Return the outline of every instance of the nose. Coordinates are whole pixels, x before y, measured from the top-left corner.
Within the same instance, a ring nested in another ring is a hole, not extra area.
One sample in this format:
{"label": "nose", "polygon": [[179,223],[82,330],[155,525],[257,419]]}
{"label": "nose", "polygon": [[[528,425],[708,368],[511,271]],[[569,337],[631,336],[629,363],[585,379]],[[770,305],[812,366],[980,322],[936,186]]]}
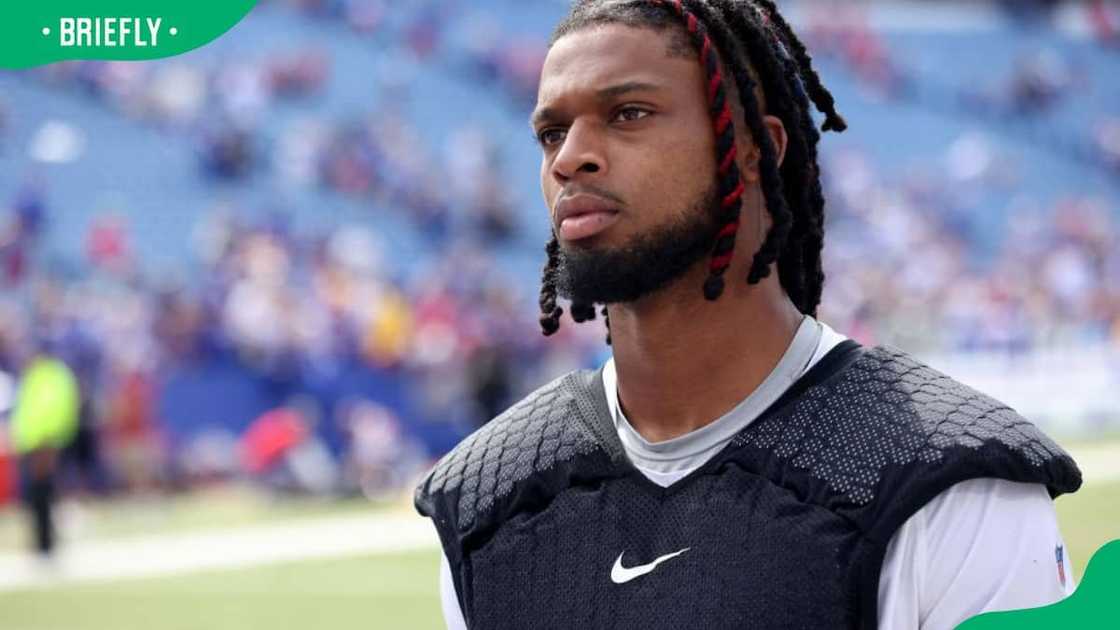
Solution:
{"label": "nose", "polygon": [[601,132],[592,124],[576,122],[568,130],[561,147],[556,155],[551,168],[553,176],[559,183],[563,184],[582,174],[605,174],[607,169],[606,154]]}

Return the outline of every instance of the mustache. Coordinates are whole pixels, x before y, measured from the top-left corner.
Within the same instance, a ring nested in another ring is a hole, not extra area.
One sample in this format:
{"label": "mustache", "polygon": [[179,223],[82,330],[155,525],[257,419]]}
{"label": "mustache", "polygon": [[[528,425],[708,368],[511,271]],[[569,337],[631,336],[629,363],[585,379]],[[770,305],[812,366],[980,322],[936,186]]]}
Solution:
{"label": "mustache", "polygon": [[625,201],[613,193],[605,189],[593,185],[583,184],[576,184],[563,189],[557,196],[552,205],[553,209],[564,198],[580,194],[586,194],[596,196],[610,202],[622,206],[626,205]]}

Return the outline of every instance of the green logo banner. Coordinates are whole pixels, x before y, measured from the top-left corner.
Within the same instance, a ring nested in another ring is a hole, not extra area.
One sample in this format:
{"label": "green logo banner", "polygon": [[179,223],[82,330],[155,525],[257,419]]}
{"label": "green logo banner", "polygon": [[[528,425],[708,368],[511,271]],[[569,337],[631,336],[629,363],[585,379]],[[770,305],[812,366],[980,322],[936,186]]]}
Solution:
{"label": "green logo banner", "polygon": [[1088,565],[1084,576],[1076,591],[1069,597],[1051,606],[1026,610],[983,614],[959,625],[958,630],[1055,630],[1061,628],[1075,628],[1079,630],[1113,629],[1120,626],[1120,540],[1108,544],[1095,553]]}
{"label": "green logo banner", "polygon": [[106,60],[148,60],[181,54],[210,42],[229,30],[249,12],[258,0],[41,0],[37,2],[12,2],[5,7],[0,25],[0,68],[24,68],[65,60],[91,59]]}

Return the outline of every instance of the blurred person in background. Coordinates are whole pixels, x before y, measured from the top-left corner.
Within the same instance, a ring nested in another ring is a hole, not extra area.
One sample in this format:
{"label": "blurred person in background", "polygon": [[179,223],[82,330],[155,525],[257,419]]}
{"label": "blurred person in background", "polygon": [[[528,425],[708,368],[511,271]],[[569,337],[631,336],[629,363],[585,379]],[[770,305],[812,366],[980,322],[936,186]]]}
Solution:
{"label": "blurred person in background", "polygon": [[103,372],[101,361],[101,351],[89,331],[79,322],[69,322],[58,345],[62,350],[61,358],[72,371],[78,385],[79,410],[74,438],[60,454],[62,484],[65,491],[74,491],[82,495],[103,495],[108,491],[110,484],[109,475],[102,458],[102,424],[96,397],[99,386],[98,380]]}
{"label": "blurred person in background", "polygon": [[13,200],[10,207],[10,212],[3,220],[3,225],[0,225],[0,276],[5,286],[18,285],[28,275],[32,253],[45,227],[46,217],[46,205],[42,188],[38,185],[30,185],[21,190]]}
{"label": "blurred person in background", "polygon": [[348,439],[342,470],[344,489],[349,492],[358,491],[367,498],[373,500],[389,499],[400,496],[401,490],[427,465],[421,449],[402,429],[400,419],[387,407],[365,399],[352,399],[342,402],[336,411],[340,423]]}
{"label": "blurred person in background", "polygon": [[315,432],[319,412],[313,400],[298,394],[281,407],[267,411],[252,422],[239,440],[243,469],[272,491],[281,494],[328,495],[338,490],[339,475],[338,466],[321,439]]}
{"label": "blurred person in background", "polygon": [[72,371],[46,348],[30,360],[21,374],[15,405],[11,418],[12,444],[19,458],[25,500],[33,530],[35,550],[42,556],[49,556],[55,548],[56,535],[52,512],[55,496],[59,454],[72,440],[77,430],[80,403],[78,382]]}
{"label": "blurred person in background", "polygon": [[105,419],[97,436],[109,447],[111,455],[109,463],[112,468],[114,482],[121,490],[141,495],[151,493],[159,488],[161,481],[161,459],[154,407],[156,403],[156,389],[150,374],[140,367],[126,365],[121,362],[113,366],[113,383],[106,394]]}

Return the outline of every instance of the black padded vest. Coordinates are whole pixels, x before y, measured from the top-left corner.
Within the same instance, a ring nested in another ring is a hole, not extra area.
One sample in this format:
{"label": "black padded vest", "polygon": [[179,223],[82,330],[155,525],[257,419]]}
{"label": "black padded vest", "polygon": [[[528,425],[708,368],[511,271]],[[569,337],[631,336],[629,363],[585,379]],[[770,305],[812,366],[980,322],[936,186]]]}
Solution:
{"label": "black padded vest", "polygon": [[[476,432],[440,461],[416,491],[416,508],[435,522],[468,626],[473,629],[579,628],[689,629],[876,628],[878,581],[885,548],[896,530],[929,500],[959,481],[987,477],[1046,484],[1052,496],[1078,489],[1081,472],[1063,450],[1010,408],[890,348],[865,349],[848,340],[832,351],[707,464],[666,489],[655,485],[630,465],[616,436],[598,371],[575,371],[541,388]],[[611,569],[647,564],[685,549],[643,576],[615,581]]]}

